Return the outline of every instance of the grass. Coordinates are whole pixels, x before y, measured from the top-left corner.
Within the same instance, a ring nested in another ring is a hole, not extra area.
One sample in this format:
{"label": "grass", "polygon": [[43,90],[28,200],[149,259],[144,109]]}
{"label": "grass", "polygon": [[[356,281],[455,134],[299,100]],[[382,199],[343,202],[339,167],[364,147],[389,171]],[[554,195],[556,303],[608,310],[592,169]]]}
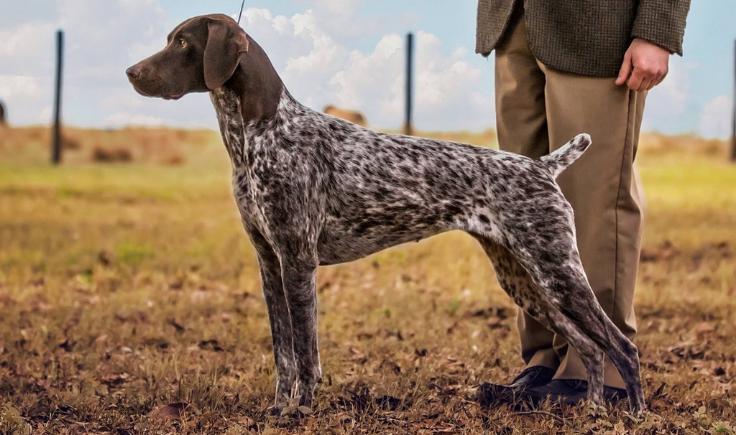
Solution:
{"label": "grass", "polygon": [[[474,240],[460,233],[450,233],[412,245],[395,248],[354,263],[319,270],[320,347],[325,375],[313,414],[300,418],[267,416],[274,388],[270,336],[254,253],[242,229],[229,189],[229,162],[215,133],[151,131],[79,132],[77,154],[58,169],[47,167],[43,133],[22,129],[0,137],[0,433],[26,434],[141,433],[219,434],[270,433],[630,433],[733,434],[736,427],[736,340],[736,168],[725,163],[724,144],[690,137],[646,136],[639,154],[640,166],[648,200],[647,229],[636,302],[645,388],[651,411],[639,422],[627,414],[625,405],[601,409],[547,405],[521,413],[505,406],[482,409],[474,399],[479,382],[510,379],[521,370],[513,306],[497,284],[492,268]],[[160,137],[184,153],[185,160],[171,166],[166,159],[136,159],[130,164],[94,165],[87,159],[97,136],[112,135],[116,144],[148,137],[150,149]],[[443,133],[443,137],[486,145],[493,144],[492,132],[474,135]]]}

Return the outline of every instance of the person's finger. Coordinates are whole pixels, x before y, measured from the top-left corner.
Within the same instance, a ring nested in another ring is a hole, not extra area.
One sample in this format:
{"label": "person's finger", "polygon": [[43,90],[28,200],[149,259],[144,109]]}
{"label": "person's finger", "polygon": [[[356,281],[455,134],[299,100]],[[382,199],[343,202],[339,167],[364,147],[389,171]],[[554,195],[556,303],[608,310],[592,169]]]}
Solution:
{"label": "person's finger", "polygon": [[627,82],[628,87],[632,90],[637,91],[639,88],[644,78],[642,72],[638,69],[634,68],[633,72]]}
{"label": "person's finger", "polygon": [[656,86],[663,82],[666,77],[667,77],[668,73],[669,72],[665,69],[660,75],[658,78],[657,82],[655,83],[655,87]]}
{"label": "person's finger", "polygon": [[619,74],[615,82],[616,85],[621,85],[627,82],[632,71],[633,67],[630,53],[627,51],[624,58]]}
{"label": "person's finger", "polygon": [[660,83],[661,83],[663,77],[662,73],[658,73],[651,81],[648,91],[655,87]]}
{"label": "person's finger", "polygon": [[651,81],[647,90],[651,90],[653,88],[660,82],[661,78],[661,73],[657,73],[652,77]]}
{"label": "person's finger", "polygon": [[641,83],[639,87],[638,92],[648,91],[653,86],[654,78],[644,78]]}

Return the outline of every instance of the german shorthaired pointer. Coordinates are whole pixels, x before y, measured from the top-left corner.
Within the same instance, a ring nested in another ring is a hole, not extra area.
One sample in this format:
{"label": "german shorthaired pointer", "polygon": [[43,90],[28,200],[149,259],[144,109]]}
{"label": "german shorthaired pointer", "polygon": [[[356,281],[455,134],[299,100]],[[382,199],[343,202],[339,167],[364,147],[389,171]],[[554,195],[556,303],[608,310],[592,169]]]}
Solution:
{"label": "german shorthaired pointer", "polygon": [[227,15],[206,15],[187,20],[169,33],[166,48],[126,70],[135,89],[142,95],[175,100],[190,92],[209,92],[218,117],[222,137],[232,163],[234,193],[244,227],[257,251],[271,326],[277,374],[275,409],[284,406],[290,398],[298,398],[300,405],[311,407],[315,386],[322,378],[317,340],[315,280],[317,267],[351,261],[405,242],[416,241],[449,230],[463,230],[477,238],[493,264],[502,287],[519,306],[551,330],[563,336],[581,354],[589,377],[589,401],[603,403],[603,358],[606,353],[624,378],[631,407],[637,414],[645,408],[636,347],[613,325],[597,302],[587,280],[577,250],[572,210],[554,179],[591,144],[589,136],[582,133],[560,149],[538,161],[508,153],[458,143],[378,133],[310,109],[297,102],[286,89],[264,51]]}

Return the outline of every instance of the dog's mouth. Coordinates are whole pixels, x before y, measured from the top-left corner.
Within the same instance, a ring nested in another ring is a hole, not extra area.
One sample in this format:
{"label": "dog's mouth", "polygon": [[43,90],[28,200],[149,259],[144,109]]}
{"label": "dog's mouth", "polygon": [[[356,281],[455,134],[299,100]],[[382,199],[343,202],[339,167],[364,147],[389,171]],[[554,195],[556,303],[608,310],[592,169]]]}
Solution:
{"label": "dog's mouth", "polygon": [[141,95],[147,97],[154,97],[154,95],[152,95],[140,89],[134,85],[134,90]]}
{"label": "dog's mouth", "polygon": [[166,94],[150,93],[143,90],[139,88],[134,85],[135,91],[141,95],[147,97],[157,98],[161,98],[165,100],[177,100],[183,97],[186,93],[170,94]]}
{"label": "dog's mouth", "polygon": [[156,98],[161,98],[167,100],[177,100],[183,97],[187,93],[183,92],[181,93],[163,92],[163,83],[159,80],[147,80],[130,80],[131,83],[135,91],[142,96]]}

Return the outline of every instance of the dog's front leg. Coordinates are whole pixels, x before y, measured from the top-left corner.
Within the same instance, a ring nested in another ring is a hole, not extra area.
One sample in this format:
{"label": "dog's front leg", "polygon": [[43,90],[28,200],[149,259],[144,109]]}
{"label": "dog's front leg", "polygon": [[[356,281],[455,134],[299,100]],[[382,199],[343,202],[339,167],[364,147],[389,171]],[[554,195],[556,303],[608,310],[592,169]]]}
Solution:
{"label": "dog's front leg", "polygon": [[285,292],[289,307],[293,336],[293,343],[294,353],[297,365],[297,377],[294,397],[298,397],[300,406],[311,407],[315,387],[317,383],[321,381],[321,370],[319,358],[316,324],[316,296],[315,283],[317,266],[316,261],[300,259],[295,257],[282,258],[282,276]]}
{"label": "dog's front leg", "polygon": [[297,372],[296,361],[294,357],[291,322],[287,300],[284,292],[279,259],[275,253],[261,235],[256,233],[250,236],[258,254],[264,297],[267,304],[272,336],[275,363],[277,371],[277,382],[274,406],[277,411],[288,404],[296,378]]}

